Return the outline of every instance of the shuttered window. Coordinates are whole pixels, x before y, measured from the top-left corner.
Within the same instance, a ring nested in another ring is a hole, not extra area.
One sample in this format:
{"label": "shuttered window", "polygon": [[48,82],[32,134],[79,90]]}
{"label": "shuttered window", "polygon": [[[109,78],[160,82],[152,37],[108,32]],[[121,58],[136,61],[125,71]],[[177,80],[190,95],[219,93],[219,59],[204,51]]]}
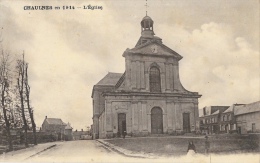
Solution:
{"label": "shuttered window", "polygon": [[149,76],[150,86],[150,92],[161,92],[161,87],[160,70],[156,67],[151,67]]}

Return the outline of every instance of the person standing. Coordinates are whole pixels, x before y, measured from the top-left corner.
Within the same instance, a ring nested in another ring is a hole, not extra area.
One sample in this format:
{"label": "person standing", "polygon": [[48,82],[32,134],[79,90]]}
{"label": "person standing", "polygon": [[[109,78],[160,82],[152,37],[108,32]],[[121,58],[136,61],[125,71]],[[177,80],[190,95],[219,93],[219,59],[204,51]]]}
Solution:
{"label": "person standing", "polygon": [[127,134],[125,130],[123,132],[123,139],[125,139],[126,134]]}
{"label": "person standing", "polygon": [[193,141],[190,141],[189,143],[187,153],[188,151],[187,155],[194,155],[196,152],[196,148],[194,144],[193,145]]}
{"label": "person standing", "polygon": [[208,154],[209,153],[210,143],[208,140],[208,136],[205,136],[206,140],[205,138],[205,153]]}

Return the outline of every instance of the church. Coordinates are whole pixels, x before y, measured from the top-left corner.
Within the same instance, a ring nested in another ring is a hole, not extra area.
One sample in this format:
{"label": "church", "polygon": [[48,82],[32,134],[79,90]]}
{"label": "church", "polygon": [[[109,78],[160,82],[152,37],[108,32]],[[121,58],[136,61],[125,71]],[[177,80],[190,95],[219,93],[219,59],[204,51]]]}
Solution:
{"label": "church", "polygon": [[122,53],[125,60],[125,73],[114,73],[110,72],[95,85],[92,90],[93,108],[93,139],[106,138],[121,137],[125,131],[129,136],[147,136],[153,134],[178,134],[193,133],[199,130],[198,99],[202,96],[196,92],[191,92],[185,89],[180,82],[179,73],[179,62],[183,57],[162,43],[162,39],[156,36],[153,29],[154,23],[150,16],[145,16],[141,22],[141,35],[134,48],[128,48]]}

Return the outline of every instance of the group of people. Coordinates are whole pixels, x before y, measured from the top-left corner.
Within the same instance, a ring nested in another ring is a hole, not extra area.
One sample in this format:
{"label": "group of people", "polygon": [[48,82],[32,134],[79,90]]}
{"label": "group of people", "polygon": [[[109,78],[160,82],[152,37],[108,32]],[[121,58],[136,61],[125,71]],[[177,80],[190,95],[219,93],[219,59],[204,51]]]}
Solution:
{"label": "group of people", "polygon": [[[188,145],[187,155],[194,155],[196,152],[196,148],[193,142],[194,141],[190,141]],[[208,154],[209,152],[210,144],[208,140],[208,136],[205,136],[205,153]]]}

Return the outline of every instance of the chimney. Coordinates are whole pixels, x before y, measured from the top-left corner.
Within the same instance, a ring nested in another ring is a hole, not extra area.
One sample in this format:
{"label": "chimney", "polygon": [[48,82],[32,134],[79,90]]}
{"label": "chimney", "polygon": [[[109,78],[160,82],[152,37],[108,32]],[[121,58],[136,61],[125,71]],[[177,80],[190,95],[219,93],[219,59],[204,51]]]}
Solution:
{"label": "chimney", "polygon": [[45,119],[47,119],[47,116],[45,116]]}
{"label": "chimney", "polygon": [[80,130],[83,132],[83,129]]}

